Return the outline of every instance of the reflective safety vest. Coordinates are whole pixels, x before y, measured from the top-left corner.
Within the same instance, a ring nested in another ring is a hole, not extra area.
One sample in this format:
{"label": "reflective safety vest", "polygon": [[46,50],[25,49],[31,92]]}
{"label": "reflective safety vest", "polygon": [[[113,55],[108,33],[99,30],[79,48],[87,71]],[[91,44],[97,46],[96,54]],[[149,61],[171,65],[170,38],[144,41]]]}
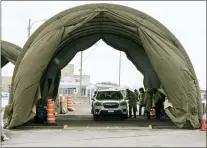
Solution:
{"label": "reflective safety vest", "polygon": [[141,93],[140,95],[139,93],[138,100],[140,105],[144,105],[144,103],[145,93]]}

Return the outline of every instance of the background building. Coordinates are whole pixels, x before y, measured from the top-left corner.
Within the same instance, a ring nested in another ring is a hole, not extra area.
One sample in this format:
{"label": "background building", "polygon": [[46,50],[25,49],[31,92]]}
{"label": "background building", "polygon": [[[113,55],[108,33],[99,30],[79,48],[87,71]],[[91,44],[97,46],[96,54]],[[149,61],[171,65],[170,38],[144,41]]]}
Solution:
{"label": "background building", "polygon": [[64,77],[73,77],[74,73],[74,65],[73,64],[69,64],[65,66],[61,71],[61,76]]}
{"label": "background building", "polygon": [[2,76],[2,83],[1,88],[3,93],[4,92],[9,93],[10,91],[10,87],[12,79],[12,76]]}
{"label": "background building", "polygon": [[[61,70],[61,79],[59,87],[59,94],[66,95],[68,95],[77,94],[80,89],[80,75],[74,75],[74,66],[73,64],[69,64],[65,66],[64,69]],[[12,80],[12,76],[8,76],[8,72],[4,72],[3,77],[2,75],[2,80],[1,91],[7,93],[9,93],[10,89],[10,85]],[[82,96],[86,96],[86,86],[89,85],[90,85],[90,76],[88,75],[82,75]]]}
{"label": "background building", "polygon": [[[62,68],[61,75],[61,79],[59,87],[59,94],[64,95],[77,95],[79,94],[80,86],[80,75],[74,75],[74,65],[70,64],[68,64],[63,70]],[[86,91],[86,86],[90,85],[90,76],[88,75],[82,75],[82,87],[81,89],[82,93],[81,91],[82,96],[87,96]]]}
{"label": "background building", "polygon": [[[61,79],[59,87],[59,94],[64,95],[74,95],[72,94],[77,95],[79,93],[80,87],[80,76],[75,75],[72,77],[61,77]],[[82,75],[82,96],[87,96],[86,93],[86,86],[90,85],[90,76],[88,75]]]}

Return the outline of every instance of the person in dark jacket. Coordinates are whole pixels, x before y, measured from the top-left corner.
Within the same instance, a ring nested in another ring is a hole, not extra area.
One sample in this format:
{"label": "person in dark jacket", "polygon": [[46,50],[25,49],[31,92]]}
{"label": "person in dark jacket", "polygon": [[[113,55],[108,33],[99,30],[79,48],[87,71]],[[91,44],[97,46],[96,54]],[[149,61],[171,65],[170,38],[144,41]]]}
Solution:
{"label": "person in dark jacket", "polygon": [[137,97],[138,97],[139,94],[137,90],[135,88],[134,92]]}
{"label": "person in dark jacket", "polygon": [[154,105],[153,106],[155,109],[156,119],[160,119],[161,110],[164,111],[164,105],[163,105],[165,98],[161,92],[159,92],[157,88],[153,88],[152,90],[153,94],[153,99]]}

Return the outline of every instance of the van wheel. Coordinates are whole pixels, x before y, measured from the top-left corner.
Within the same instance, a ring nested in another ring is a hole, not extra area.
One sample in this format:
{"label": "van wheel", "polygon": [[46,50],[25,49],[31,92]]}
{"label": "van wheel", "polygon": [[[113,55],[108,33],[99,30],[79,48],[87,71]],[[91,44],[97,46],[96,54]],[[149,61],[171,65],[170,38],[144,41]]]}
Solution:
{"label": "van wheel", "polygon": [[128,119],[128,115],[123,115],[122,118],[124,119]]}

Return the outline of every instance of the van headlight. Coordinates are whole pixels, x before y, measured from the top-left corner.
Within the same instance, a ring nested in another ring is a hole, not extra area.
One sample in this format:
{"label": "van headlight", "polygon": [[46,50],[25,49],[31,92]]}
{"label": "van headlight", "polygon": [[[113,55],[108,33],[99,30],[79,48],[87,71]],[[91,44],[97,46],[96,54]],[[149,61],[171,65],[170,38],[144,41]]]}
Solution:
{"label": "van headlight", "polygon": [[122,102],[121,101],[120,106],[126,106],[128,104],[126,102]]}
{"label": "van headlight", "polygon": [[100,102],[96,102],[95,105],[98,106],[102,106],[102,103]]}

